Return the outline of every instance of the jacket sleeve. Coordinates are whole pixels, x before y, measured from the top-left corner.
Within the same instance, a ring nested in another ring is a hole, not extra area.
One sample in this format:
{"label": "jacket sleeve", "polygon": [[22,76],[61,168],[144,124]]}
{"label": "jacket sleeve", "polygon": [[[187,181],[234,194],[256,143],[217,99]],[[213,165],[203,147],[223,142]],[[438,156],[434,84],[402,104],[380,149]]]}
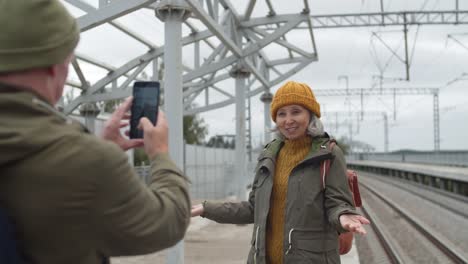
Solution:
{"label": "jacket sleeve", "polygon": [[250,191],[249,197],[249,201],[236,202],[212,202],[208,201],[204,202],[204,214],[201,216],[211,220],[215,221],[219,223],[242,224],[249,224],[254,222],[254,213],[253,215],[254,206],[252,201],[250,198],[254,196],[254,191]]}
{"label": "jacket sleeve", "polygon": [[93,177],[99,178],[97,188],[94,212],[97,229],[96,239],[100,241],[99,247],[103,250],[102,255],[113,256],[144,254],[154,252],[175,245],[184,236],[190,220],[190,201],[188,189],[188,181],[183,174],[170,159],[167,154],[158,154],[151,163],[151,172],[149,186],[145,186],[131,167],[125,154],[117,148],[112,146],[97,153],[101,158],[96,170],[100,172]]}
{"label": "jacket sleeve", "polygon": [[249,198],[248,201],[236,202],[220,202],[204,201],[204,214],[201,216],[220,223],[243,224],[249,224],[254,222],[255,195],[258,184],[258,179],[257,174],[252,185],[252,189],[249,194]]}
{"label": "jacket sleeve", "polygon": [[357,214],[352,201],[352,196],[348,185],[346,173],[346,164],[344,156],[340,148],[336,145],[334,145],[332,153],[334,157],[331,163],[330,170],[325,180],[325,208],[328,218],[328,220],[341,234],[348,231],[342,227],[339,221],[339,216],[343,214]]}

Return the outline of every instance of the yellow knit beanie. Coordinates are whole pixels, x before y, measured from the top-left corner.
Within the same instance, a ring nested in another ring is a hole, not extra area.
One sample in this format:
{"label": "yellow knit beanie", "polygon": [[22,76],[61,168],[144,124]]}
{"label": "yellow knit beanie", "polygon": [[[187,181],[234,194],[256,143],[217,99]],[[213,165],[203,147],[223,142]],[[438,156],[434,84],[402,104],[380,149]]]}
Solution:
{"label": "yellow knit beanie", "polygon": [[321,115],[320,110],[320,106],[315,97],[310,87],[306,84],[293,81],[289,81],[278,89],[273,98],[271,105],[271,115],[272,119],[276,122],[276,115],[278,110],[283,106],[295,104],[300,105],[314,113],[319,119]]}

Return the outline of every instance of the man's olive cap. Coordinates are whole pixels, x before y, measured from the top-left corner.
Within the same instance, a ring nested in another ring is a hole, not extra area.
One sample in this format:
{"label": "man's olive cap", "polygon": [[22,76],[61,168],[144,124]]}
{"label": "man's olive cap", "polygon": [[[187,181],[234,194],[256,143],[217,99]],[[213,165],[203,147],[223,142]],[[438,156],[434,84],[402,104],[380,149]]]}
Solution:
{"label": "man's olive cap", "polygon": [[67,57],[72,54],[79,40],[79,30],[76,21],[70,14],[59,0],[0,0],[0,73],[12,72],[36,68],[46,67],[64,62]]}

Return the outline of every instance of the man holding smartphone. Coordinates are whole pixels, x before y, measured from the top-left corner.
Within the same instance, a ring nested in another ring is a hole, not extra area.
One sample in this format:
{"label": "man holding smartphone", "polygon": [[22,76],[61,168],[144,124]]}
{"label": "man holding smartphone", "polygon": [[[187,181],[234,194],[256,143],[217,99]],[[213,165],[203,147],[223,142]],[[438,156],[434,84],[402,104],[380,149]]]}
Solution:
{"label": "man holding smartphone", "polygon": [[[123,120],[127,119],[133,98],[127,99],[114,113],[104,129],[103,140],[87,133],[85,129],[53,108],[62,95],[69,65],[79,38],[79,30],[75,20],[58,0],[0,0],[0,114],[0,209],[6,213],[13,224],[20,256],[27,263],[72,263],[101,264],[107,262],[109,257],[151,253],[174,245],[183,238],[190,219],[190,202],[187,179],[168,156],[168,125],[163,113],[159,111],[157,126],[153,125],[148,119],[142,118],[139,125],[143,132],[143,139],[127,139],[120,134]],[[151,161],[151,171],[149,187],[145,186],[139,179],[123,151],[138,146],[143,146]]]}

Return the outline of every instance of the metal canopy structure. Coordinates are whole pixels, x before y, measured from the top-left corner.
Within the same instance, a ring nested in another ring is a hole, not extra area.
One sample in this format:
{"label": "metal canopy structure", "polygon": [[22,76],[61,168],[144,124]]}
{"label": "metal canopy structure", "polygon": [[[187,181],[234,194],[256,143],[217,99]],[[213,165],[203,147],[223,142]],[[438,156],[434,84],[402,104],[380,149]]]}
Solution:
{"label": "metal canopy structure", "polygon": [[[70,4],[88,13],[78,18],[79,24],[82,32],[105,23],[109,23],[116,28],[147,46],[148,51],[118,68],[114,68],[82,55],[77,56],[74,67],[82,85],[70,82],[69,85],[82,89],[83,93],[64,105],[65,113],[70,113],[81,104],[123,98],[130,94],[128,87],[151,62],[155,65],[162,61],[164,54],[164,47],[159,47],[145,40],[114,20],[140,8],[147,8],[155,10],[156,15],[162,10],[184,9],[192,14],[184,23],[190,30],[189,34],[181,38],[183,48],[190,47],[193,51],[194,61],[193,65],[184,65],[183,77],[184,97],[184,103],[187,113],[193,113],[211,110],[234,102],[234,96],[216,85],[221,82],[232,77],[232,71],[239,69],[252,74],[247,83],[254,87],[247,96],[255,95],[283,81],[317,59],[317,54],[314,41],[311,19],[306,5],[301,13],[283,17],[280,22],[272,19],[248,26],[243,26],[242,23],[249,21],[250,13],[254,6],[255,0],[245,14],[239,14],[228,0],[216,1],[157,1],[113,1],[103,5],[96,9],[85,2],[80,0],[65,0]],[[79,67],[81,61],[85,61],[108,71],[108,75],[94,83],[88,83],[86,76]],[[208,102],[196,109],[191,109],[191,103],[201,94],[210,92],[211,89],[225,95],[226,99],[219,103],[215,104]],[[303,32],[307,28],[310,43],[304,47],[299,47],[288,41],[287,35],[296,30]],[[274,43],[285,50],[284,56],[280,58],[270,59],[264,48]],[[209,54],[200,50],[200,42],[205,43],[211,50]],[[127,78],[124,82],[116,87],[111,87],[113,82],[120,78]],[[204,26],[200,31],[192,20],[202,22]]]}
{"label": "metal canopy structure", "polygon": [[[231,73],[237,66],[252,74],[248,81],[249,92],[245,95],[249,97],[259,94],[280,83],[318,59],[313,30],[331,28],[385,26],[468,24],[468,11],[444,11],[390,12],[354,14],[340,14],[313,16],[309,15],[309,7],[306,0],[300,13],[294,14],[277,14],[269,0],[269,12],[263,17],[250,17],[257,1],[251,0],[244,13],[240,13],[229,0],[207,0],[167,1],[145,0],[130,1],[116,0],[101,0],[98,10],[83,0],[64,0],[87,13],[77,19],[83,32],[107,23],[146,46],[148,51],[119,67],[115,67],[80,54],[74,64],[74,69],[79,77],[80,83],[69,81],[68,85],[82,90],[81,94],[64,103],[65,113],[69,114],[82,104],[123,98],[130,95],[130,86],[133,81],[138,79],[145,68],[153,66],[154,73],[164,60],[164,46],[158,46],[114,20],[140,9],[150,9],[157,13],[158,7],[184,9],[191,13],[184,25],[191,31],[181,39],[184,51],[193,49],[194,65],[183,65],[184,114],[194,114],[226,106],[235,102],[235,95],[219,84],[231,78]],[[90,63],[109,72],[105,77],[93,83],[89,83],[87,76],[79,67],[82,62]],[[309,45],[295,45],[286,36],[296,31],[303,37],[308,35]],[[266,50],[270,44],[285,49],[284,57],[272,59]],[[211,91],[224,95],[224,99],[213,102],[208,98]],[[192,104],[196,99],[204,96],[203,103]],[[211,51],[201,51],[201,43],[205,44]]]}

